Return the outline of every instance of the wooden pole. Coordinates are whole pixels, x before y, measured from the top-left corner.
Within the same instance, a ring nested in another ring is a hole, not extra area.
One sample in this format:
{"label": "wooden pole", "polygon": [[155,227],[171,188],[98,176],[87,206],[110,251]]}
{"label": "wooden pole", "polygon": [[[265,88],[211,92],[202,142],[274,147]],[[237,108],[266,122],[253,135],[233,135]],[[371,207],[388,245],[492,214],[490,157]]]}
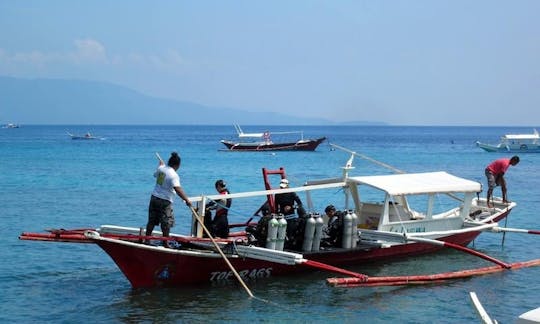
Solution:
{"label": "wooden pole", "polygon": [[239,282],[243,287],[251,298],[255,296],[252,293],[233,266],[223,252],[207,228],[204,224],[204,222],[200,220],[197,213],[193,207],[189,205],[189,207],[206,234],[210,239],[214,246],[217,250],[225,262],[231,270]]}
{"label": "wooden pole", "polygon": [[[332,286],[339,287],[364,287],[387,286],[412,285],[428,284],[450,280],[468,278],[474,276],[484,275],[504,271],[507,269],[498,265],[493,265],[495,266],[451,272],[428,275],[399,276],[377,277],[370,277],[366,280],[354,277],[346,278],[328,278],[327,283]],[[540,259],[523,262],[517,262],[512,264],[510,269],[514,270],[534,266],[540,266]]]}
{"label": "wooden pole", "polygon": [[425,238],[411,237],[406,237],[407,240],[412,241],[425,243],[442,246],[452,248],[481,258],[496,264],[504,268],[509,269],[511,265],[490,256],[474,250],[468,248],[460,245],[448,242],[430,239]]}
{"label": "wooden pole", "polygon": [[364,274],[358,273],[330,265],[323,263],[311,260],[303,259],[301,263],[300,264],[307,266],[313,267],[318,269],[337,273],[351,276],[357,278],[361,280],[366,281],[368,280],[368,276]]}

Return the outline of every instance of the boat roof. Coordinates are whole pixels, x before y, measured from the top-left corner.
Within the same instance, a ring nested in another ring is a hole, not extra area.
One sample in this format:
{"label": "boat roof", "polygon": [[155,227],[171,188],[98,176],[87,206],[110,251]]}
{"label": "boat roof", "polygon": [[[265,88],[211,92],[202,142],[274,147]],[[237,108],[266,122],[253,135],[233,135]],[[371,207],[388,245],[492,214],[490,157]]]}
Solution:
{"label": "boat roof", "polygon": [[536,139],[540,138],[538,134],[508,134],[503,136],[505,137],[503,138],[510,139]]}
{"label": "boat roof", "polygon": [[[245,198],[246,197],[265,196],[271,194],[290,192],[299,192],[322,189],[338,188],[343,187],[348,184],[366,185],[386,192],[391,195],[406,195],[421,194],[463,192],[471,192],[475,193],[481,191],[481,184],[477,182],[455,176],[443,171],[437,172],[413,173],[371,176],[360,176],[347,178],[346,182],[341,178],[325,179],[317,181],[308,181],[305,186],[287,188],[234,193],[223,195],[215,194],[206,196],[207,199]],[[202,201],[202,196],[190,197],[191,202]]]}
{"label": "boat roof", "polygon": [[401,195],[460,192],[477,192],[481,191],[481,184],[477,182],[458,177],[447,173],[448,172],[438,171],[440,172],[413,173],[386,175],[349,177],[348,181],[373,187],[386,192],[391,195]]}
{"label": "boat roof", "polygon": [[507,134],[503,136],[504,138],[509,139],[539,139],[540,137],[540,136],[537,130],[536,129],[532,130],[534,131],[533,134]]}

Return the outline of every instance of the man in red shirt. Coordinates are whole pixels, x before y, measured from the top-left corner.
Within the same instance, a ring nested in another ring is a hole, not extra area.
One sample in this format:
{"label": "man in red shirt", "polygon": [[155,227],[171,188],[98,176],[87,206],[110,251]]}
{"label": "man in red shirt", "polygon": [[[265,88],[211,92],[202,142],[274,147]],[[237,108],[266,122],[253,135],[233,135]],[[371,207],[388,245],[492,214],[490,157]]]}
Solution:
{"label": "man in red shirt", "polygon": [[485,174],[487,178],[488,185],[487,198],[487,207],[493,207],[493,205],[490,201],[492,197],[492,193],[494,188],[500,184],[502,192],[503,203],[508,203],[507,197],[506,193],[507,193],[506,183],[504,177],[504,173],[506,172],[510,165],[514,166],[518,164],[520,160],[518,156],[513,156],[511,159],[505,158],[498,159],[494,161],[487,166],[485,170]]}

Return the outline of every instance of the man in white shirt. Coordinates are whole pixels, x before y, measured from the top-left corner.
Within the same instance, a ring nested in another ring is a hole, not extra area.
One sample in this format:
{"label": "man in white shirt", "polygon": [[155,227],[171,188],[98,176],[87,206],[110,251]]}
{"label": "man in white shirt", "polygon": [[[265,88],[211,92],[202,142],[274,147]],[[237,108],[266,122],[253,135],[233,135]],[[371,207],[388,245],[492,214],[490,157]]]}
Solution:
{"label": "man in white shirt", "polygon": [[[172,152],[166,166],[161,159],[157,169],[154,174],[156,181],[154,189],[152,193],[149,205],[148,222],[146,228],[146,236],[151,236],[153,230],[156,225],[160,225],[164,237],[168,237],[170,233],[170,228],[174,226],[175,220],[172,205],[175,195],[178,194],[185,202],[187,206],[191,206],[189,199],[183,190],[180,184],[180,179],[176,171],[180,168],[181,161],[180,157],[176,152]],[[169,247],[168,241],[164,241],[164,246]]]}

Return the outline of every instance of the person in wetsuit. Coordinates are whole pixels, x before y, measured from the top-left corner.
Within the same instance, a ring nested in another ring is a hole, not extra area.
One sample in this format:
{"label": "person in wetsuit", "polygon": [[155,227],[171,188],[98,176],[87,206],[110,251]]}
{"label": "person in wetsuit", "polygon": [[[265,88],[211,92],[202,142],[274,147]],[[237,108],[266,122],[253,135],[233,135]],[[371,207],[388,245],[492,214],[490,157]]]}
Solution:
{"label": "person in wetsuit", "polygon": [[[302,206],[302,202],[298,196],[295,192],[289,192],[287,193],[281,193],[275,195],[275,205],[277,213],[282,214],[286,216],[294,214],[295,206],[298,210],[298,216],[304,216],[305,212]],[[286,179],[282,179],[280,183],[280,188],[284,189],[289,187],[289,181]]]}
{"label": "person in wetsuit", "polygon": [[[221,199],[208,203],[206,207],[205,217],[204,221],[205,225],[213,236],[223,238],[227,238],[229,234],[228,211],[232,203],[232,199],[228,198],[229,199]],[[225,181],[220,179],[215,182],[215,187],[221,196],[222,195],[229,194]],[[214,217],[212,220],[212,210],[215,210]]]}

